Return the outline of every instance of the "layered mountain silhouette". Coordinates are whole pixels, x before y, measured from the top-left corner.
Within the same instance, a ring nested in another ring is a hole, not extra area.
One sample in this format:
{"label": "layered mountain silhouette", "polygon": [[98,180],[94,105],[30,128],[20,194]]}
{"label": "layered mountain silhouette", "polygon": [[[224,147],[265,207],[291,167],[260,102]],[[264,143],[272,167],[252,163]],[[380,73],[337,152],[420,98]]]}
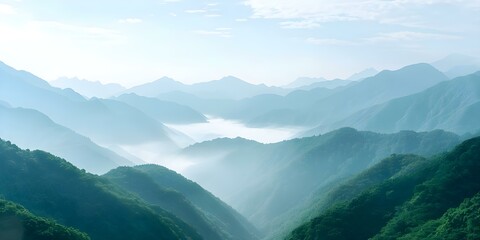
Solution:
{"label": "layered mountain silhouette", "polygon": [[[107,238],[124,239],[258,239],[258,232],[252,225],[233,209],[195,183],[172,171],[158,165],[145,165],[133,167],[121,167],[113,170],[101,177],[89,174],[77,168],[64,160],[42,151],[22,150],[9,142],[0,140],[0,194],[8,200],[22,205],[33,213],[56,220],[60,223],[70,227],[74,227],[86,233],[93,239],[103,239]],[[73,229],[61,229],[59,224],[57,231],[69,231],[84,237],[81,233]],[[3,203],[0,200],[0,211]]]}
{"label": "layered mountain silhouette", "polygon": [[[427,156],[450,149],[460,141],[457,135],[441,131],[419,133],[411,132],[401,132],[393,134],[379,134],[371,132],[360,132],[350,128],[344,128],[321,136],[291,140],[273,144],[266,145],[242,139],[219,139],[193,145],[184,150],[184,154],[195,160],[196,167],[186,171],[185,175],[197,181],[230,204],[260,228],[270,233],[276,226],[270,225],[273,220],[305,200],[313,192],[336,180],[356,174],[393,153],[413,153]],[[226,178],[230,179],[229,183],[222,181]]]}
{"label": "layered mountain silhouette", "polygon": [[126,165],[134,165],[130,161],[107,149],[99,146],[86,137],[78,134],[75,132],[54,122],[45,115],[35,110],[20,108],[11,108],[0,106],[0,136],[16,143],[23,148],[36,149],[41,149],[55,154],[70,161],[78,167],[94,173],[104,173],[113,168]]}
{"label": "layered mountain silhouette", "polygon": [[444,58],[436,61],[431,64],[441,71],[445,73],[446,76],[453,78],[466,75],[471,74],[475,72],[480,71],[480,59],[470,56],[459,54],[450,54]]}
{"label": "layered mountain silhouette", "polygon": [[376,69],[372,68],[368,68],[366,69],[361,71],[353,74],[348,78],[346,79],[352,81],[357,81],[362,80],[369,77],[376,75],[378,72]]}
{"label": "layered mountain silhouette", "polygon": [[181,92],[194,95],[197,97],[211,99],[239,99],[267,93],[274,94],[285,94],[289,92],[288,90],[277,87],[269,87],[263,84],[254,85],[232,76],[228,76],[221,79],[188,85],[178,82],[170,78],[165,77],[153,82],[148,83],[125,90],[125,93],[135,93],[142,96],[157,97],[163,94],[173,92]]}
{"label": "layered mountain silhouette", "polygon": [[112,144],[123,144],[138,143],[152,141],[162,141],[168,143],[171,141],[168,135],[175,133],[157,121],[139,110],[125,103],[117,101],[95,98],[87,100],[77,93],[70,89],[64,90],[52,87],[45,81],[29,73],[22,71],[18,71],[12,68],[2,64],[0,68],[0,100],[8,103],[13,107],[23,107],[37,110],[45,114],[55,122],[71,129],[81,134],[90,138],[97,143]]}
{"label": "layered mountain silhouette", "polygon": [[173,102],[163,101],[156,98],[139,96],[133,93],[128,94],[124,94],[112,99],[123,102],[142,111],[151,117],[157,120],[162,123],[180,124],[201,123],[206,122],[206,118],[204,115],[189,107],[178,104]]}
{"label": "layered mountain silhouette", "polygon": [[104,176],[129,191],[135,193],[147,202],[153,205],[158,206],[174,214],[181,219],[192,226],[206,239],[258,239],[257,230],[233,209],[205,190],[197,184],[187,179],[175,172],[163,167],[156,165],[142,165],[131,168],[127,167],[119,168],[111,171]]}
{"label": "layered mountain silhouette", "polygon": [[[478,226],[480,222],[478,218],[480,202],[480,180],[477,173],[480,168],[480,138],[474,138],[464,142],[450,152],[419,163],[405,171],[401,171],[388,177],[359,194],[352,194],[343,201],[337,201],[336,204],[310,221],[300,226],[291,233],[288,239],[308,239],[312,238],[321,239],[474,239],[478,237],[479,231]],[[385,172],[391,163],[383,161],[380,166],[374,166],[381,172]],[[373,178],[376,176],[366,171],[362,177]],[[354,179],[352,184],[359,185],[358,179]]]}
{"label": "layered mountain silhouette", "polygon": [[202,239],[196,231],[174,216],[166,212],[155,211],[129,193],[120,189],[108,181],[97,176],[86,173],[62,159],[41,151],[28,151],[22,150],[9,142],[0,141],[0,194],[5,198],[16,203],[20,204],[36,215],[57,220],[61,224],[75,228],[86,233],[93,239]]}
{"label": "layered mountain silhouette", "polygon": [[[372,77],[367,78],[357,83],[350,85],[331,95],[311,103],[300,109],[294,109],[279,116],[278,111],[267,112],[262,115],[257,117],[253,123],[259,125],[302,125],[329,124],[342,119],[362,109],[399,97],[405,96],[419,92],[438,83],[449,79],[445,75],[430,65],[423,63],[407,66],[398,70],[392,71],[385,70]],[[296,114],[297,118],[291,118],[292,114]]]}
{"label": "layered mountain silhouette", "polygon": [[72,78],[62,77],[50,82],[51,85],[60,88],[64,89],[69,88],[73,89],[74,91],[86,97],[90,98],[94,97],[101,98],[107,98],[112,96],[125,90],[125,87],[115,83],[104,84],[98,81],[95,82],[77,78],[76,77]]}
{"label": "layered mountain silhouette", "polygon": [[400,130],[429,131],[435,129],[442,129],[461,134],[478,132],[480,129],[476,120],[480,118],[480,72],[457,78],[452,80],[443,82],[416,94],[394,99],[382,104],[377,105],[360,111],[337,123],[327,126],[321,126],[308,132],[306,135],[313,135],[329,129],[334,129],[340,126],[348,126],[360,129],[387,133],[396,132]]}

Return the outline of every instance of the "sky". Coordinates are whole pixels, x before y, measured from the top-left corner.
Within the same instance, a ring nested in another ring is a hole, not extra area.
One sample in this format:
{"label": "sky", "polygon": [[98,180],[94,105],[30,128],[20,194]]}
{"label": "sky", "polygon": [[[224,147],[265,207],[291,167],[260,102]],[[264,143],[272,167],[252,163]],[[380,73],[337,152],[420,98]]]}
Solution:
{"label": "sky", "polygon": [[473,56],[480,56],[480,0],[257,0],[100,0],[41,0],[0,0],[0,60],[18,69],[27,70],[47,80],[53,80],[59,77],[76,77],[105,83],[116,82],[128,87],[156,80],[164,75],[186,83],[202,82],[232,75],[252,83],[264,83],[268,85],[284,85],[300,77],[346,78],[354,73],[370,67],[378,69],[395,69],[417,62],[431,62],[452,53],[459,53]]}

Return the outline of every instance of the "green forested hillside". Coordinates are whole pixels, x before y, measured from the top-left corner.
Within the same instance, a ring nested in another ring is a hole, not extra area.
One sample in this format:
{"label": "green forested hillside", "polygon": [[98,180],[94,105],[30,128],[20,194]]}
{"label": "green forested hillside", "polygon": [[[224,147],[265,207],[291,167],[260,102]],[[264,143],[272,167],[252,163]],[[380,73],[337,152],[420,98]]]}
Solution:
{"label": "green forested hillside", "polygon": [[88,240],[90,239],[87,234],[81,232],[73,228],[60,225],[52,220],[39,217],[32,214],[27,210],[21,206],[12,202],[0,199],[0,239],[5,240],[82,240]]}
{"label": "green forested hillside", "polygon": [[182,194],[172,189],[164,188],[155,183],[153,179],[143,172],[130,167],[121,167],[110,171],[103,176],[117,184],[126,190],[136,194],[148,203],[159,207],[175,215],[190,225],[205,239],[227,239],[227,235],[222,232],[217,226],[208,220],[206,216],[198,209]]}
{"label": "green forested hillside", "polygon": [[202,212],[209,222],[221,231],[224,232],[223,238],[232,239],[257,239],[259,234],[257,229],[241,215],[228,205],[196,183],[171,170],[161,166],[149,164],[136,166],[134,168],[146,173],[159,186],[166,189],[173,189],[180,193],[198,209]]}
{"label": "green forested hillside", "polygon": [[308,199],[312,193],[326,187],[339,180],[350,177],[370,167],[394,153],[403,154],[418,154],[424,156],[428,156],[451,149],[461,141],[457,135],[441,131],[424,132],[420,133],[406,131],[393,134],[379,134],[371,132],[364,132],[349,128],[343,128],[320,136],[291,140],[273,144],[262,144],[251,141],[239,139],[219,139],[194,145],[184,150],[184,154],[195,162],[195,167],[185,172],[186,176],[198,182],[203,186],[219,196],[245,216],[258,227],[268,233],[278,229],[278,222],[292,220],[288,218],[283,218],[284,214]]}
{"label": "green forested hillside", "polygon": [[293,231],[287,239],[415,239],[478,239],[480,231],[478,212],[478,203],[480,188],[480,138],[474,138],[464,142],[448,153],[431,159],[413,168],[399,176],[367,190],[349,202],[337,204],[322,214]]}
{"label": "green forested hillside", "polygon": [[304,222],[308,221],[317,216],[333,205],[350,200],[357,196],[367,189],[375,185],[383,182],[391,178],[408,171],[425,162],[425,158],[414,155],[406,155],[392,154],[391,156],[383,160],[379,163],[357,175],[351,178],[343,179],[334,182],[324,187],[319,189],[310,196],[308,200],[287,212],[282,214],[280,218],[274,219],[272,225],[279,226],[269,235],[268,239],[279,239],[284,237]]}
{"label": "green forested hillside", "polygon": [[108,181],[97,176],[85,173],[64,160],[42,151],[36,151],[22,150],[9,142],[0,141],[0,195],[11,201],[21,204],[34,214],[52,218],[65,225],[74,227],[86,233],[93,239],[197,239],[201,238],[194,230],[173,216],[153,210],[141,200],[118,188]]}

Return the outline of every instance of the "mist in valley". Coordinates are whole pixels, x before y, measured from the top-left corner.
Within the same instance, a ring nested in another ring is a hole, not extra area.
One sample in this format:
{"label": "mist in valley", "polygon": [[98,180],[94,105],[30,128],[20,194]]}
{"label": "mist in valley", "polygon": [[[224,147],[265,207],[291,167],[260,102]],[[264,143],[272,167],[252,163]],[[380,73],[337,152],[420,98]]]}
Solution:
{"label": "mist in valley", "polygon": [[252,0],[212,2],[183,0],[129,2],[125,1],[71,2],[50,0],[41,3],[30,1],[0,1],[0,239],[130,240],[134,239],[237,240],[360,239],[478,239],[480,232],[480,53],[479,5],[477,1],[266,1]]}

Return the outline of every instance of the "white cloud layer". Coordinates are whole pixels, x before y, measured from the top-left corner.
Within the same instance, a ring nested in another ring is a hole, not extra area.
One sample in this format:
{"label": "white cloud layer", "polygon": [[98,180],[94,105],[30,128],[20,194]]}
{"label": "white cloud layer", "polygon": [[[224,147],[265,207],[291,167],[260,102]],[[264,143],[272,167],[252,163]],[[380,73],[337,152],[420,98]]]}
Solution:
{"label": "white cloud layer", "polygon": [[476,0],[392,0],[388,1],[382,0],[298,0],[294,1],[288,0],[247,0],[243,3],[252,9],[253,13],[252,18],[258,18],[287,20],[281,23],[282,27],[289,28],[311,28],[320,26],[321,23],[341,21],[369,20],[383,22],[392,22],[392,19],[404,18],[406,16],[398,16],[398,14],[412,14],[408,10],[411,8],[441,4],[461,5],[474,11],[480,10],[480,1]]}

